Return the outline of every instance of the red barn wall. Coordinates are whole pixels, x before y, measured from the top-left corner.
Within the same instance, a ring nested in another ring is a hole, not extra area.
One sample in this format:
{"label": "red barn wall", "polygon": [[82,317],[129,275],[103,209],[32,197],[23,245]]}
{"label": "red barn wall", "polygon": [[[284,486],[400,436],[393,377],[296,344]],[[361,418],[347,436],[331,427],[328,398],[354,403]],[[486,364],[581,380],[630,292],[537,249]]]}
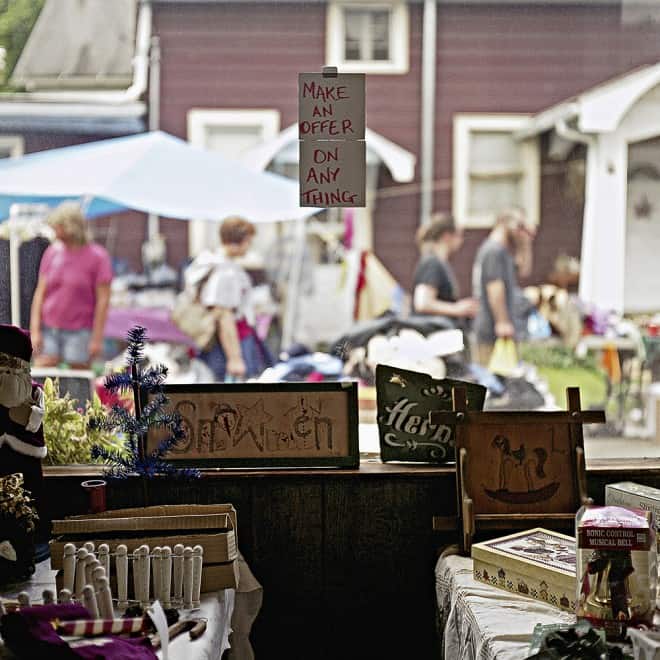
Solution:
{"label": "red barn wall", "polygon": [[[653,25],[622,26],[618,6],[536,5],[532,6],[438,4],[434,207],[439,211],[451,208],[452,123],[455,112],[523,112],[534,113],[637,66],[660,60],[660,27]],[[187,138],[187,111],[192,108],[274,108],[280,111],[282,128],[294,122],[297,116],[297,72],[321,70],[325,55],[325,3],[223,3],[211,4],[155,4],[154,31],[161,39],[161,128]],[[421,53],[422,9],[418,3],[410,6],[410,71],[405,75],[367,76],[367,119],[369,127],[420,156]],[[419,219],[419,165],[414,185],[400,187],[383,171],[374,214],[375,251],[398,280],[408,288],[417,255],[413,239]],[[542,219],[533,281],[542,281],[559,250],[578,255],[581,233],[577,207],[568,215],[556,195],[560,194],[544,167],[542,186]],[[486,231],[467,231],[465,246],[455,264],[463,292],[469,292],[469,275],[475,251]],[[186,230],[180,222],[171,229],[177,234],[170,243],[177,256],[185,258]]]}
{"label": "red barn wall", "polygon": [[[500,5],[459,6],[439,3],[438,8],[435,178],[451,183],[452,167],[452,123],[454,114],[462,112],[516,112],[535,113],[638,66],[660,61],[660,25],[623,26],[620,22],[620,7],[612,5],[589,6],[557,5],[504,6]],[[535,267],[530,282],[538,283],[544,280],[554,259],[562,250],[579,257],[581,237],[581,206],[560,198],[562,188],[556,186],[557,169],[543,166],[541,188],[541,227],[536,241]],[[476,250],[487,231],[469,231],[462,252],[454,260],[461,287],[465,293],[470,291],[470,272]],[[435,205],[438,210],[451,209],[451,189],[435,194]],[[398,222],[389,217],[383,224]],[[382,255],[387,264],[390,255]]]}

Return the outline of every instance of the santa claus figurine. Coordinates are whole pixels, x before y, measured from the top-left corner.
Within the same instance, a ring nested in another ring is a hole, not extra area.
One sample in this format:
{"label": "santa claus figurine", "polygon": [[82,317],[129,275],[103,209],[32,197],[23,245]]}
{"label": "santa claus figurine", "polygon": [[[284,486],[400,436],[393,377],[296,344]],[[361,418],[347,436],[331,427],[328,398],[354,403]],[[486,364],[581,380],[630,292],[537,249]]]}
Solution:
{"label": "santa claus figurine", "polygon": [[41,460],[46,454],[42,422],[44,414],[44,397],[42,387],[31,379],[30,362],[32,355],[32,345],[29,333],[16,326],[0,324],[0,476],[16,473],[22,473],[24,478],[24,486],[31,494],[39,511],[40,507],[42,486],[42,473]]}

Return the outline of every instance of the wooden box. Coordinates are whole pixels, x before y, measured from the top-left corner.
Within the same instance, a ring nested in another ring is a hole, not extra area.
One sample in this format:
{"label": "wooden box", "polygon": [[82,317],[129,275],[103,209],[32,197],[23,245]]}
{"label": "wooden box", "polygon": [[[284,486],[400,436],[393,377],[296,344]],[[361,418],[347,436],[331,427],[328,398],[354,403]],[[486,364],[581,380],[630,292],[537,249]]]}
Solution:
{"label": "wooden box", "polygon": [[473,571],[474,579],[492,586],[539,600],[566,611],[574,612],[576,605],[576,543],[573,537],[542,528],[532,529],[472,545]]}
{"label": "wooden box", "polygon": [[236,511],[231,504],[213,505],[172,505],[113,510],[99,514],[76,516],[53,521],[53,538],[50,543],[52,569],[59,571],[62,567],[64,545],[69,542],[81,547],[86,541],[93,541],[97,547],[101,543],[107,543],[113,553],[117,545],[125,544],[130,552],[144,544],[152,548],[166,545],[172,547],[178,543],[188,546],[201,545],[204,549],[202,580],[202,592],[238,587],[238,551],[236,533]]}

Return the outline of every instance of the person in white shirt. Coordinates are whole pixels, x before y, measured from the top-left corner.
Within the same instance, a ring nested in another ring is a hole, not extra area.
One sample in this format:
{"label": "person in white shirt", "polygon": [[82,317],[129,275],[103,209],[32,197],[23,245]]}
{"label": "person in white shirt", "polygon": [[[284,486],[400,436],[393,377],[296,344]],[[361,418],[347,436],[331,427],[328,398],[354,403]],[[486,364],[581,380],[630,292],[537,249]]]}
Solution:
{"label": "person in white shirt", "polygon": [[252,283],[249,276],[237,261],[248,252],[255,233],[254,225],[241,217],[231,217],[224,220],[220,228],[221,249],[214,251],[203,251],[186,269],[184,276],[186,287],[197,287],[204,280],[198,295],[202,304],[217,311],[219,320],[217,338],[210,348],[201,352],[200,357],[210,368],[219,382],[228,379],[240,380],[260,375],[262,371],[273,363],[272,356],[254,330],[255,316],[251,300]]}

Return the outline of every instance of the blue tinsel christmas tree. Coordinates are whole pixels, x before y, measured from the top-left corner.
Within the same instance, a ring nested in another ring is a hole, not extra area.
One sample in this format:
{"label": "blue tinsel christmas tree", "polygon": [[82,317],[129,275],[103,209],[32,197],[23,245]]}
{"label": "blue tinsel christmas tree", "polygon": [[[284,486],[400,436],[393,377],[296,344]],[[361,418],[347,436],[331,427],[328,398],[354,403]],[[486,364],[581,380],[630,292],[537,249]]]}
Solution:
{"label": "blue tinsel christmas tree", "polygon": [[[117,404],[113,406],[107,416],[94,418],[90,422],[90,427],[122,432],[126,436],[127,450],[125,454],[98,446],[92,448],[92,457],[103,459],[107,465],[106,476],[122,479],[135,475],[150,478],[159,475],[188,479],[200,477],[199,470],[177,468],[163,458],[184,436],[180,414],[164,412],[168,401],[163,391],[163,387],[167,374],[167,368],[161,364],[143,370],[140,366],[144,358],[143,351],[146,338],[146,329],[137,325],[128,332],[127,367],[126,371],[106,376],[104,386],[111,393],[132,392],[134,401],[134,414]],[[148,453],[146,440],[148,431],[154,428],[165,428],[168,434],[152,452]],[[143,401],[148,399],[148,403],[142,407]]]}

